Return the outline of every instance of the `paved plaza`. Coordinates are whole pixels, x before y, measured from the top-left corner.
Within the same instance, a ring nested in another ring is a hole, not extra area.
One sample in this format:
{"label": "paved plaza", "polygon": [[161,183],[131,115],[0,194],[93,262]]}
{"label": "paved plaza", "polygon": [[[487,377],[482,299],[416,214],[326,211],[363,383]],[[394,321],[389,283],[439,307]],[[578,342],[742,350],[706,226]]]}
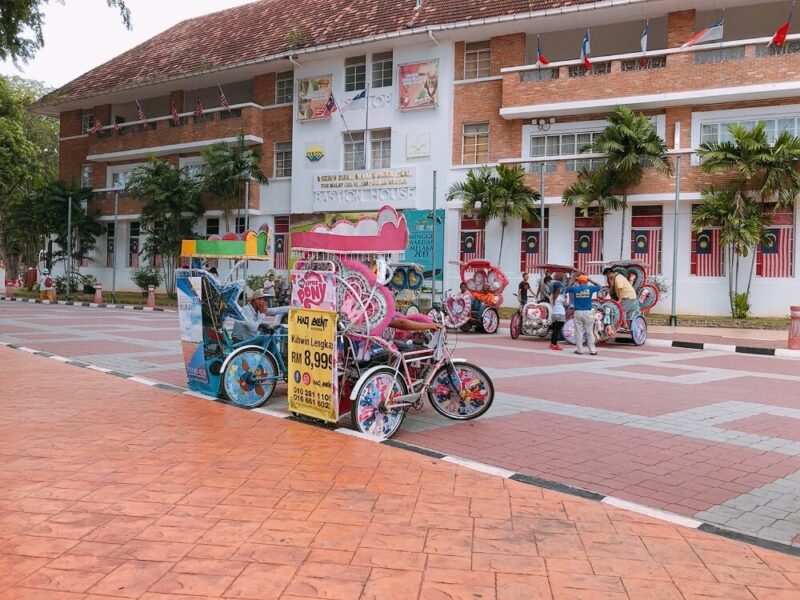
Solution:
{"label": "paved plaza", "polygon": [[298,600],[302,598],[355,599],[478,599],[483,600],[701,598],[764,600],[796,599],[800,593],[800,559],[693,529],[362,439],[141,384],[8,348],[0,348],[0,524],[0,597],[4,599],[95,600],[114,598],[181,600],[200,597]]}
{"label": "paved plaza", "polygon": [[[483,365],[493,378],[498,395],[487,416],[468,423],[450,422],[428,408],[408,414],[396,440],[475,461],[552,484],[587,490],[603,496],[660,510],[728,531],[800,549],[800,393],[800,360],[673,348],[602,346],[598,357],[550,352],[539,339],[476,335],[450,336],[458,355]],[[145,313],[119,310],[4,303],[0,308],[0,342],[27,347],[135,376],[139,380],[185,386],[175,313]],[[266,408],[285,411],[285,388],[280,386]],[[96,385],[113,390],[120,380],[105,375]]]}

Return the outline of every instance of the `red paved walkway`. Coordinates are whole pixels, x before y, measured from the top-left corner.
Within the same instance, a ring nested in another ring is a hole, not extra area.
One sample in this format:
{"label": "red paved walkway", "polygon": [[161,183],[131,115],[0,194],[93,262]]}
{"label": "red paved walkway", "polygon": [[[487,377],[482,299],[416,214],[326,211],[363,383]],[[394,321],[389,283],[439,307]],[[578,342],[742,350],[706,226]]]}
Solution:
{"label": "red paved walkway", "polygon": [[201,597],[250,598],[498,599],[633,599],[658,598],[797,599],[800,595],[800,559],[667,524],[610,507],[488,475],[371,442],[148,387],[0,347],[0,563],[1,599],[96,600],[103,598],[181,599]]}

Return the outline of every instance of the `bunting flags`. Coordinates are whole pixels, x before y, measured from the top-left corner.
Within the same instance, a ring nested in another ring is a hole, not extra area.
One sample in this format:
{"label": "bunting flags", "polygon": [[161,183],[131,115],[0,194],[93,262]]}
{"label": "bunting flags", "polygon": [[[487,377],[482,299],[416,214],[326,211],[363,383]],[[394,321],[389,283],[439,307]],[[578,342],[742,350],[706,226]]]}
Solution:
{"label": "bunting flags", "polygon": [[174,101],[172,101],[171,104],[171,111],[173,123],[177,126],[178,125],[180,125],[180,116]]}
{"label": "bunting flags", "polygon": [[231,112],[231,109],[226,97],[221,87],[222,86],[218,84],[220,95],[219,99],[220,105],[228,110],[228,112]]}
{"label": "bunting flags", "polygon": [[795,4],[793,1],[786,22],[779,26],[767,46],[772,46],[781,47],[785,42],[791,23]]}
{"label": "bunting flags", "polygon": [[535,66],[540,67],[549,64],[549,62],[541,52],[540,39],[537,33],[537,50],[536,61]]}
{"label": "bunting flags", "polygon": [[581,54],[580,58],[584,67],[589,72],[592,68],[590,57],[591,52],[590,49],[590,37],[589,30],[587,29],[583,38],[581,49]]}
{"label": "bunting flags", "polygon": [[649,19],[647,19],[643,30],[641,34],[640,41],[640,45],[642,53],[646,54],[648,46],[649,21]]}
{"label": "bunting flags", "polygon": [[196,102],[194,113],[194,116],[197,118],[203,117],[204,113],[204,110],[201,102],[199,97],[197,97]]}
{"label": "bunting flags", "polygon": [[693,36],[680,47],[682,48],[687,48],[702,43],[722,40],[723,36],[724,18],[724,10],[723,15],[720,20],[710,25]]}
{"label": "bunting flags", "polygon": [[95,135],[103,128],[101,121],[99,119],[95,119],[95,121],[93,125],[88,131],[88,133]]}

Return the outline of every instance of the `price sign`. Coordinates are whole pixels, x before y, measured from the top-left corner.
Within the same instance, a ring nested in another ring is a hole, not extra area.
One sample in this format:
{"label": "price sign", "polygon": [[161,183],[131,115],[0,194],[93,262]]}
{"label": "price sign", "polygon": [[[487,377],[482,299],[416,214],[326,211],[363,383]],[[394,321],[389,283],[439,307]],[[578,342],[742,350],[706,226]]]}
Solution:
{"label": "price sign", "polygon": [[336,330],[337,312],[331,311],[291,308],[289,312],[288,366],[289,372],[288,401],[290,411],[310,417],[332,422],[338,421],[338,395],[336,371]]}

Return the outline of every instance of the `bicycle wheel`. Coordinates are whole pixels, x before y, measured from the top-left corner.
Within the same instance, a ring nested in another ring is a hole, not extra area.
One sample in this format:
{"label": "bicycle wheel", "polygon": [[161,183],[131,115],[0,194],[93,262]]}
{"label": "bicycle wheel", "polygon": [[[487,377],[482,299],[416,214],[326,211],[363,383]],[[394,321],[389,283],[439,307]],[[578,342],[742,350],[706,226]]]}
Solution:
{"label": "bicycle wheel", "polygon": [[522,315],[518,310],[512,317],[510,323],[510,335],[512,339],[517,339],[521,333],[522,325]]}
{"label": "bicycle wheel", "polygon": [[360,387],[359,391],[351,406],[351,416],[354,427],[360,432],[387,438],[392,437],[399,428],[405,415],[405,411],[401,408],[386,409],[386,401],[408,393],[406,384],[401,375],[395,375],[395,370],[389,367],[382,367],[367,375]]}
{"label": "bicycle wheel", "polygon": [[491,379],[484,370],[470,363],[459,362],[442,365],[435,374],[428,390],[428,400],[434,409],[447,418],[457,420],[469,420],[482,415],[490,408],[494,398],[494,388]]}
{"label": "bicycle wheel", "polygon": [[276,360],[269,351],[252,347],[245,347],[234,351],[229,358],[222,375],[223,379],[223,387],[226,397],[236,405],[247,408],[255,408],[265,403],[274,391],[278,376],[278,368]]}

